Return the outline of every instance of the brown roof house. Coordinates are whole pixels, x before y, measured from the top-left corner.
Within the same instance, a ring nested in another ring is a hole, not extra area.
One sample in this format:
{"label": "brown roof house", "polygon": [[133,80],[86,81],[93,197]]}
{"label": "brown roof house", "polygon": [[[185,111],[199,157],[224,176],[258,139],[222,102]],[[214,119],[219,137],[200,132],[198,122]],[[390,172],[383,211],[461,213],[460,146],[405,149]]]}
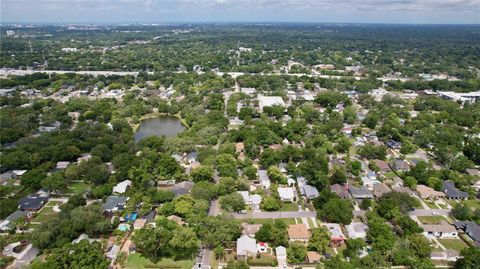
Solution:
{"label": "brown roof house", "polygon": [[349,195],[348,190],[348,186],[346,186],[338,184],[334,184],[330,186],[330,190],[336,194],[338,196],[343,199],[348,199]]}
{"label": "brown roof house", "polygon": [[376,163],[374,164],[381,170],[379,171],[386,172],[390,172],[391,170],[389,166],[388,162],[382,160],[376,159],[372,161],[374,162],[372,163]]}
{"label": "brown roof house", "polygon": [[424,199],[428,199],[432,200],[433,199],[437,199],[440,197],[445,197],[445,194],[442,192],[434,190],[434,189],[424,185],[417,185],[416,190],[421,198]]}
{"label": "brown roof house", "polygon": [[308,229],[306,225],[304,224],[290,224],[288,228],[288,233],[289,239],[291,242],[298,241],[302,242],[307,243],[310,237],[310,234]]}
{"label": "brown roof house", "polygon": [[378,198],[379,198],[388,193],[392,191],[391,190],[387,185],[383,183],[381,183],[373,185],[373,192],[375,197]]}
{"label": "brown roof house", "polygon": [[307,254],[307,259],[309,263],[315,263],[320,262],[321,258],[321,256],[318,252],[314,251],[308,251]]}

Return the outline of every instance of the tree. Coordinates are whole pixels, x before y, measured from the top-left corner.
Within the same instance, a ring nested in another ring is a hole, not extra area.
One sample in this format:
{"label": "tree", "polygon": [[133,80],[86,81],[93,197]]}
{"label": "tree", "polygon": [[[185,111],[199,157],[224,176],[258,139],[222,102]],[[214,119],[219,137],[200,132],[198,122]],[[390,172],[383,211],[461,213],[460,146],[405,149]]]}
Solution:
{"label": "tree", "polygon": [[104,255],[104,252],[99,242],[88,242],[88,240],[83,240],[76,244],[68,244],[61,248],[57,248],[52,251],[50,255],[47,256],[44,262],[37,261],[32,264],[32,269],[69,269],[88,268],[99,269],[108,268],[109,262]]}
{"label": "tree", "polygon": [[465,146],[463,151],[465,155],[478,165],[480,165],[480,138],[476,138],[469,141],[468,142]]}
{"label": "tree", "polygon": [[216,196],[217,198],[217,190],[216,185],[210,182],[206,181],[200,181],[194,185],[191,191],[191,194],[193,198],[198,199],[203,199],[208,201],[213,200]]}
{"label": "tree", "polygon": [[347,200],[337,198],[327,202],[321,209],[321,215],[326,221],[336,223],[346,224],[350,224],[353,217],[353,207],[351,203]]}
{"label": "tree", "polygon": [[63,173],[57,172],[47,177],[43,180],[42,181],[42,186],[52,191],[62,191],[66,189],[67,187],[67,182],[64,177]]}
{"label": "tree", "polygon": [[418,206],[419,202],[414,198],[405,193],[395,192],[389,192],[381,197],[377,207],[377,211],[380,216],[389,220],[400,214],[406,213],[406,212],[411,210],[417,206]]}
{"label": "tree", "polygon": [[451,166],[450,168],[456,171],[460,172],[464,172],[467,171],[465,170],[474,166],[474,163],[464,155],[459,155],[461,156],[456,157],[451,164]]}
{"label": "tree", "polygon": [[457,269],[473,269],[480,268],[480,259],[477,257],[480,257],[480,248],[476,248],[475,247],[471,248],[465,248],[459,253],[462,257],[455,262],[454,268]]}
{"label": "tree", "polygon": [[456,204],[455,204],[451,212],[451,215],[455,218],[459,220],[465,220],[469,219],[471,215],[471,211],[469,207],[466,205],[462,203],[458,203]]}
{"label": "tree", "polygon": [[189,227],[180,227],[174,231],[173,236],[169,243],[175,250],[174,252],[176,256],[179,256],[185,258],[189,258],[193,257],[196,253],[201,243],[194,231]]}
{"label": "tree", "polygon": [[372,244],[373,249],[379,251],[383,254],[385,254],[392,250],[395,243],[395,236],[383,219],[376,216],[369,216],[368,223],[369,229],[367,232],[367,238]]}
{"label": "tree", "polygon": [[413,177],[412,176],[408,176],[403,179],[404,181],[404,185],[412,189],[415,189],[417,184],[417,180]]}
{"label": "tree", "polygon": [[311,237],[309,241],[308,248],[323,253],[328,245],[330,241],[330,235],[327,229],[327,228],[322,226],[321,228],[317,228],[311,229]]}
{"label": "tree", "polygon": [[366,247],[366,243],[365,242],[362,238],[357,238],[355,239],[351,239],[346,241],[346,245],[347,247],[344,251],[344,255],[347,257],[353,258],[354,257],[358,257],[360,251],[364,249]]}
{"label": "tree", "polygon": [[265,196],[267,197],[263,197],[261,204],[261,208],[264,210],[269,211],[275,211],[281,208],[281,202],[273,197],[269,196]]}
{"label": "tree", "polygon": [[255,235],[255,239],[262,242],[270,242],[272,241],[272,237],[273,225],[269,223],[266,223],[262,225]]}
{"label": "tree", "polygon": [[387,148],[384,146],[376,146],[372,144],[367,144],[361,147],[360,147],[358,151],[359,155],[365,158],[370,159],[376,159],[385,160],[387,151]]}
{"label": "tree", "polygon": [[299,263],[304,262],[307,256],[307,250],[306,246],[302,243],[297,241],[291,243],[288,248],[287,251],[288,262],[291,263]]}
{"label": "tree", "polygon": [[221,177],[228,177],[237,178],[238,174],[237,173],[237,165],[236,161],[231,154],[222,154],[218,155],[215,162],[215,166],[219,173]]}
{"label": "tree", "polygon": [[360,204],[360,208],[363,210],[368,210],[370,207],[372,203],[373,202],[369,199],[363,199],[361,203]]}
{"label": "tree", "polygon": [[349,261],[342,260],[338,255],[336,256],[335,256],[331,259],[325,261],[324,264],[326,269],[352,269],[354,268],[353,264],[348,262]]}
{"label": "tree", "polygon": [[220,198],[221,208],[229,212],[239,212],[245,209],[245,203],[243,199],[242,195],[236,192],[229,194]]}
{"label": "tree", "polygon": [[279,169],[275,166],[270,166],[267,171],[268,175],[269,178],[274,182],[280,184],[285,184],[287,183],[287,179],[286,178]]}
{"label": "tree", "polygon": [[340,184],[346,183],[347,178],[346,173],[344,168],[339,166],[335,166],[332,173],[330,176],[330,183],[333,184],[337,183]]}
{"label": "tree", "polygon": [[194,182],[206,181],[210,181],[213,179],[214,171],[212,167],[208,166],[201,166],[199,167],[194,169],[190,172],[190,176]]}

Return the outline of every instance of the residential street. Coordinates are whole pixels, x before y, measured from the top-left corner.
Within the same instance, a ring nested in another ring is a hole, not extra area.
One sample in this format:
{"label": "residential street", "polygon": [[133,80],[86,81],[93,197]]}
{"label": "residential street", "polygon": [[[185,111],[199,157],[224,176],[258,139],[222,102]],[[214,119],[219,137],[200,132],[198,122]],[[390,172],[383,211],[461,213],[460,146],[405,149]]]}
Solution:
{"label": "residential street", "polygon": [[284,212],[250,212],[246,214],[243,214],[233,213],[232,216],[237,219],[267,219],[288,218],[308,218],[312,217],[315,218],[316,216],[316,212],[308,211],[310,212],[304,211],[286,211]]}
{"label": "residential street", "polygon": [[414,216],[431,216],[435,215],[448,216],[451,210],[452,209],[416,209],[410,212],[409,211],[409,215]]}

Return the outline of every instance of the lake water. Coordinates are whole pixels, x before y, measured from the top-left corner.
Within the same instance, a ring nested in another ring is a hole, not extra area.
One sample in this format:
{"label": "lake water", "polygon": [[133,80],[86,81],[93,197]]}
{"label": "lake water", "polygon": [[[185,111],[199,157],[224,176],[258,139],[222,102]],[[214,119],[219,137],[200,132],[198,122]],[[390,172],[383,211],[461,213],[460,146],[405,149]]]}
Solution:
{"label": "lake water", "polygon": [[137,130],[134,136],[135,141],[137,142],[141,140],[146,137],[154,135],[157,136],[166,135],[164,136],[170,137],[174,136],[181,132],[185,129],[181,122],[178,118],[170,116],[160,116],[160,117],[148,119],[140,122],[140,126]]}

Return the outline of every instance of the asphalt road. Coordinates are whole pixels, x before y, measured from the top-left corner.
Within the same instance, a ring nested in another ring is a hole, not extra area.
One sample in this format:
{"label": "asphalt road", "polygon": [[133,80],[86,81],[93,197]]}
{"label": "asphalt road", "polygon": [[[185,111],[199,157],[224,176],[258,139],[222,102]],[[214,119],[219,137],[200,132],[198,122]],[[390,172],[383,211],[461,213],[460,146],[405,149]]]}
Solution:
{"label": "asphalt road", "polygon": [[233,213],[232,216],[237,219],[267,219],[288,218],[308,218],[312,217],[315,218],[316,216],[316,212],[308,211],[286,211],[284,212],[250,212],[246,214],[243,214]]}

